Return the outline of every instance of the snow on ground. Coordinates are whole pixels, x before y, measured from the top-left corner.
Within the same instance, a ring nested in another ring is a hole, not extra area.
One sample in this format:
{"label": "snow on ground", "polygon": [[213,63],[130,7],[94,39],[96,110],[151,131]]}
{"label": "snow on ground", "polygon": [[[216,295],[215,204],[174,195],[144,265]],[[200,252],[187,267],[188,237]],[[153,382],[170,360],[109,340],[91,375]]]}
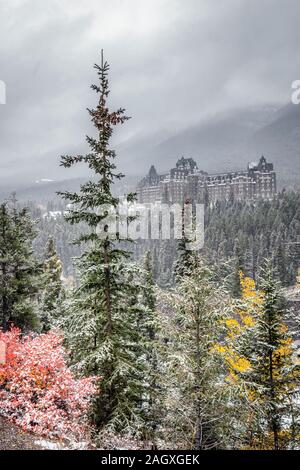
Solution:
{"label": "snow on ground", "polygon": [[66,443],[56,442],[45,439],[41,439],[33,441],[35,444],[43,449],[48,450],[85,450],[89,449],[89,446],[87,442],[80,442],[70,441],[67,445]]}

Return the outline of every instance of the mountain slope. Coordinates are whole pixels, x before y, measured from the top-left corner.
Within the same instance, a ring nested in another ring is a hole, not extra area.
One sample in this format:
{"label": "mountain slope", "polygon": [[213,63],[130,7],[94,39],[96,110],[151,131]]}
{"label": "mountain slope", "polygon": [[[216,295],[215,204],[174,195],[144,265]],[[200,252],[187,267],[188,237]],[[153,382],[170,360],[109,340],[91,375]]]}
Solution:
{"label": "mountain slope", "polygon": [[[169,128],[151,133],[145,133],[129,139],[116,147],[118,157],[116,161],[118,168],[126,174],[130,181],[130,190],[135,186],[134,182],[139,179],[148,171],[151,164],[155,164],[159,172],[164,172],[173,167],[180,156],[192,157],[196,160],[200,169],[211,172],[244,169],[249,161],[256,161],[263,154],[275,164],[279,182],[288,185],[299,183],[300,177],[300,105],[289,104],[285,106],[271,104],[243,109],[234,109],[202,120],[195,125],[173,131]],[[24,179],[22,191],[18,191],[20,199],[37,199],[46,192],[48,200],[51,190],[54,198],[56,190],[70,189],[87,179],[88,174],[80,167],[77,174],[67,174],[67,178],[73,178],[71,183],[63,181],[50,184],[36,185],[27,184],[28,176]],[[42,172],[38,169],[28,168],[33,181],[37,177],[53,177],[54,171],[45,164]],[[21,183],[16,187],[16,179],[10,184],[15,186],[5,190],[2,183],[1,198],[14,190],[20,189]],[[74,153],[80,153],[81,148],[75,148]],[[59,173],[58,178],[63,178],[63,174]]]}
{"label": "mountain slope", "polygon": [[279,180],[292,182],[299,180],[300,172],[300,160],[299,156],[300,142],[300,107],[291,104],[283,107],[276,105],[267,105],[244,109],[232,110],[210,118],[200,122],[196,125],[182,130],[164,140],[159,136],[152,135],[148,140],[143,138],[143,149],[139,145],[135,148],[136,141],[133,139],[120,149],[122,160],[126,162],[127,169],[134,168],[135,172],[146,172],[151,164],[156,164],[158,171],[165,171],[172,167],[180,156],[192,157],[197,161],[199,168],[208,171],[224,171],[245,168],[249,161],[256,160],[263,154],[270,160],[274,162],[278,173]]}
{"label": "mountain slope", "polygon": [[275,113],[275,118],[270,124],[265,126],[254,134],[251,140],[251,145],[254,150],[262,149],[265,154],[269,155],[275,164],[282,178],[299,180],[300,174],[300,106],[289,104]]}

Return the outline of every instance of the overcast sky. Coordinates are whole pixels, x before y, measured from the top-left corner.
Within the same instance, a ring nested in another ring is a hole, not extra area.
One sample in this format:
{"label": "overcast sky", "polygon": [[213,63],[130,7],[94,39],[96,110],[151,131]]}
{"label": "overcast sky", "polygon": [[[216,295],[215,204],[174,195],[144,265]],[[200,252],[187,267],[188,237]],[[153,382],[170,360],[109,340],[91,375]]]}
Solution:
{"label": "overcast sky", "polygon": [[58,159],[60,154],[84,148],[84,136],[90,129],[89,118],[85,110],[95,102],[95,96],[88,86],[95,78],[92,64],[99,59],[101,47],[111,65],[111,105],[125,107],[133,119],[126,124],[115,139],[121,141],[165,129],[176,129],[194,123],[209,114],[235,107],[274,102],[286,103],[290,100],[292,80],[300,79],[300,4],[299,0],[120,0],[0,0],[0,79],[7,84],[7,105],[0,105],[0,185],[12,185],[16,182],[34,180],[38,178],[68,178],[69,174],[58,168]]}

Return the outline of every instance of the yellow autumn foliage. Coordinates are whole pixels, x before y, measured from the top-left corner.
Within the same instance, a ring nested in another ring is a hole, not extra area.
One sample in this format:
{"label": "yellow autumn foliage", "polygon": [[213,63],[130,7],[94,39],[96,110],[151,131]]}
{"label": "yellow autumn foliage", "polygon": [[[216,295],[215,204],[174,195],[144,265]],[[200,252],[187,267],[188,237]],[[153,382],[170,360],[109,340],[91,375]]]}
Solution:
{"label": "yellow autumn foliage", "polygon": [[221,353],[225,359],[229,367],[231,373],[237,372],[242,373],[246,372],[250,369],[251,365],[249,361],[245,358],[236,353],[231,347],[224,345],[217,344],[214,348],[217,352]]}
{"label": "yellow autumn foliage", "polygon": [[249,327],[254,326],[254,315],[258,313],[261,309],[264,300],[264,296],[262,292],[257,291],[255,282],[252,278],[245,276],[243,272],[239,272],[242,297],[246,304],[246,311],[240,309],[238,313],[239,313],[242,323]]}
{"label": "yellow autumn foliage", "polygon": [[254,316],[258,308],[262,303],[262,295],[256,291],[255,283],[251,278],[247,277],[240,271],[240,279],[242,294],[242,298],[245,302],[245,309],[236,309],[235,316],[225,320],[227,335],[223,344],[219,344],[215,345],[215,350],[223,355],[228,366],[228,373],[227,380],[235,382],[238,380],[238,374],[242,374],[249,371],[251,367],[249,360],[237,353],[229,344],[245,330],[243,329],[253,327],[255,323]]}
{"label": "yellow autumn foliage", "polygon": [[[263,292],[257,289],[255,281],[240,272],[241,298],[241,306],[234,309],[234,315],[225,321],[226,333],[221,344],[215,345],[215,350],[222,355],[227,365],[227,371],[226,384],[243,385],[241,389],[253,406],[263,407],[266,401],[265,389],[251,383],[252,372],[260,374],[260,383],[265,384],[269,382],[270,367],[267,356],[263,354],[258,358],[254,356],[244,357],[240,351],[245,351],[240,346],[242,337],[247,338],[248,330],[251,338],[251,328],[260,327],[261,317],[265,322],[267,298]],[[280,317],[276,326],[277,348],[272,350],[272,379],[274,383],[276,398],[288,396],[290,390],[295,389],[295,384],[300,382],[300,369],[292,367],[296,362],[293,352],[293,342],[288,333],[288,327]],[[249,435],[249,443],[243,449],[274,449],[274,434],[267,432]],[[279,429],[278,436],[281,448],[287,448],[291,439],[291,429]],[[256,416],[249,408],[248,414],[250,432],[255,423],[250,420]],[[299,271],[299,288],[300,286],[300,269]]]}
{"label": "yellow autumn foliage", "polygon": [[[237,309],[235,317],[232,317],[225,320],[227,335],[223,343],[215,345],[215,350],[224,356],[227,364],[229,373],[228,378],[234,381],[238,381],[238,374],[248,372],[251,368],[251,364],[249,360],[235,352],[229,344],[234,344],[234,339],[241,335],[245,329],[255,326],[255,318],[261,313],[264,300],[264,294],[256,289],[255,281],[249,277],[245,276],[243,272],[240,272],[240,281],[242,294],[242,298],[246,307]],[[277,374],[276,370],[282,362],[287,362],[292,357],[292,340],[289,338],[281,341],[279,347],[273,352],[273,364],[275,377]],[[283,335],[288,329],[286,325],[282,324],[279,329]]]}

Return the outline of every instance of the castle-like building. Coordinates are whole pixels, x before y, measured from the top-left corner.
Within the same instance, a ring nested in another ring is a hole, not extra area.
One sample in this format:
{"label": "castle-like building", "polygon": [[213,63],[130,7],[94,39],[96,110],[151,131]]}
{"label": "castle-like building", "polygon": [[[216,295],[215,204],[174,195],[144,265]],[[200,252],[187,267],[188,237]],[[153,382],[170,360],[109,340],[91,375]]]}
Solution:
{"label": "castle-like building", "polygon": [[157,202],[166,203],[182,203],[188,200],[198,203],[212,203],[231,199],[236,201],[261,199],[268,200],[274,198],[276,191],[276,175],[272,163],[268,163],[263,155],[258,162],[253,162],[248,164],[247,170],[223,173],[208,174],[208,173],[198,169],[196,162],[191,158],[181,158],[176,162],[176,167],[171,169],[168,174],[158,174],[154,166],[152,165],[147,176],[142,179],[138,185],[137,189],[138,201],[141,203],[153,203]]}

